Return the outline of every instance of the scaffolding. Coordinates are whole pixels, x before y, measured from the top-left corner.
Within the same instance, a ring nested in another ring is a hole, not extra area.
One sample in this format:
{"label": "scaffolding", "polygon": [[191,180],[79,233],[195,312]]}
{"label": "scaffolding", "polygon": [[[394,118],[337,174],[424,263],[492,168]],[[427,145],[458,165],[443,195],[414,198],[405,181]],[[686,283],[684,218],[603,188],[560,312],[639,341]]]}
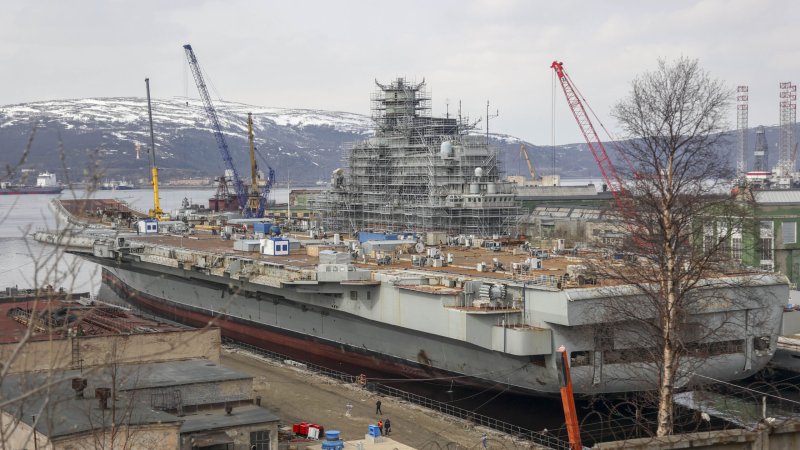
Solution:
{"label": "scaffolding", "polygon": [[796,85],[790,82],[782,82],[780,85],[780,122],[779,147],[779,160],[780,172],[785,176],[794,172],[796,161],[795,162],[793,129],[796,121]]}
{"label": "scaffolding", "polygon": [[746,172],[745,151],[747,144],[748,116],[749,111],[748,98],[749,86],[741,85],[737,87],[737,139],[738,143],[737,166],[737,176],[744,177]]}
{"label": "scaffolding", "polygon": [[350,146],[345,157],[346,170],[338,169],[332,174],[331,189],[311,199],[320,227],[325,232],[388,231],[396,232],[405,231],[417,232],[440,231],[453,235],[462,234],[481,236],[508,235],[514,233],[521,213],[513,183],[501,180],[501,170],[496,151],[490,148],[483,137],[469,134],[471,128],[463,118],[435,117],[431,116],[431,99],[423,81],[415,84],[399,78],[386,85],[376,82],[377,89],[371,97],[371,108],[375,131],[374,137]]}

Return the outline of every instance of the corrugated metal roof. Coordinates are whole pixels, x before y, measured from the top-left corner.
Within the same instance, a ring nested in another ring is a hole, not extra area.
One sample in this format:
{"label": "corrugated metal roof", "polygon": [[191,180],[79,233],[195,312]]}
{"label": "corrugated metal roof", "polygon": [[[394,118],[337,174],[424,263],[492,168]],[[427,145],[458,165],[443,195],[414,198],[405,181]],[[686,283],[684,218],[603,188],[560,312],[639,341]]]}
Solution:
{"label": "corrugated metal roof", "polygon": [[757,204],[788,204],[795,203],[800,204],[800,190],[766,190],[764,191],[755,191],[754,195]]}

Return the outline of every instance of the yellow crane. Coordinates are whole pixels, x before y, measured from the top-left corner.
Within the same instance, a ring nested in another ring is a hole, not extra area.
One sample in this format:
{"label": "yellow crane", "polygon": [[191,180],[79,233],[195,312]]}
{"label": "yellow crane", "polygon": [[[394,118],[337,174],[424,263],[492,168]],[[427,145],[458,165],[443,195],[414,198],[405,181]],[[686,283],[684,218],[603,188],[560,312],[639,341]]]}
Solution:
{"label": "yellow crane", "polygon": [[160,203],[158,187],[158,170],[156,164],[153,124],[149,83],[149,78],[145,79],[147,94],[149,123],[150,129],[150,136],[151,144],[150,148],[151,158],[151,169],[153,190],[154,202],[154,208],[148,212],[151,218],[160,219],[165,215],[160,207]]}
{"label": "yellow crane", "polygon": [[536,176],[535,171],[530,159],[525,145],[521,143],[520,151],[520,155],[524,157],[527,163],[527,164],[532,180],[536,180]]}
{"label": "yellow crane", "polygon": [[251,181],[250,192],[248,198],[248,208],[253,211],[259,211],[260,197],[257,181],[257,167],[255,157],[255,152],[253,128],[252,113],[248,113],[248,133],[250,148],[251,176]]}

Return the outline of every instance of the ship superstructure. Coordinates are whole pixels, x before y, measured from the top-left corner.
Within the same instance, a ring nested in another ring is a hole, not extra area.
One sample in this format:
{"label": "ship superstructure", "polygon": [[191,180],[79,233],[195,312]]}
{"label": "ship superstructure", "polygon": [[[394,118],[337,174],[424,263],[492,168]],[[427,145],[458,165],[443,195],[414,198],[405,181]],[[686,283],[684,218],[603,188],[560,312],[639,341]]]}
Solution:
{"label": "ship superstructure", "polygon": [[515,200],[515,188],[513,183],[501,180],[501,170],[495,150],[489,147],[486,137],[469,134],[470,128],[461,117],[432,117],[431,100],[424,82],[410,83],[402,77],[387,84],[376,83],[378,88],[372,97],[372,116],[375,127],[375,136],[351,146],[346,157],[347,169],[338,169],[332,173],[330,190],[313,200],[313,206],[318,212],[320,225],[325,232],[386,231],[440,231],[455,235],[461,234],[483,236],[512,234],[521,211]]}

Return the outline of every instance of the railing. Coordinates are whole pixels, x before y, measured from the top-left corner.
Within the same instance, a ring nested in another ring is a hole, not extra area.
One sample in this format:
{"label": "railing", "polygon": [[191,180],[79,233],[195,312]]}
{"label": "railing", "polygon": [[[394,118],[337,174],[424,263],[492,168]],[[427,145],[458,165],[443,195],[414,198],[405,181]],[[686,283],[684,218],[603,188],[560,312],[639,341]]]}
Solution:
{"label": "railing", "polygon": [[[527,440],[545,448],[556,450],[570,450],[570,444],[554,436],[528,429],[446,403],[378,383],[369,382],[367,385],[370,390],[430,409],[458,419],[464,420],[475,425],[487,427],[518,438]],[[262,356],[300,367],[307,370],[347,383],[357,383],[359,377],[329,369],[312,363],[300,362],[291,357],[227,338],[223,338],[223,343],[227,346],[247,351]]]}

